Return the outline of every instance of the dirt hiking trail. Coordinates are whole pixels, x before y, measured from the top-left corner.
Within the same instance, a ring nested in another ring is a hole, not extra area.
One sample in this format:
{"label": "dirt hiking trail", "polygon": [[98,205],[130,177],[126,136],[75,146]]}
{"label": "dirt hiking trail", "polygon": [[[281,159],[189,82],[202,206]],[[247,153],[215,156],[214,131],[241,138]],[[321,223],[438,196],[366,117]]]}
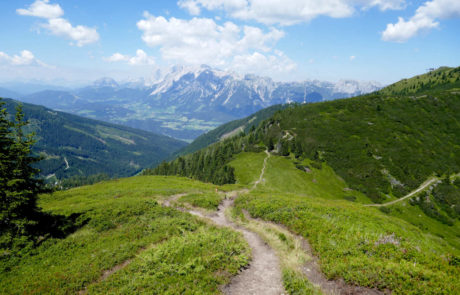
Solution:
{"label": "dirt hiking trail", "polygon": [[438,178],[434,177],[427,180],[423,183],[416,189],[405,196],[393,201],[381,204],[367,204],[363,206],[370,207],[379,207],[388,206],[402,201],[413,196],[421,191],[422,191],[431,185],[436,183],[436,182],[440,181]]}
{"label": "dirt hiking trail", "polygon": [[269,150],[265,150],[265,152],[267,155],[264,159],[263,166],[261,170],[261,172],[258,180],[256,181],[251,189],[251,190],[256,188],[257,185],[263,181],[264,181],[264,175],[268,159],[269,159],[271,155],[268,151]]}
{"label": "dirt hiking trail", "polygon": [[[217,212],[211,213],[204,213],[198,209],[175,208],[177,209],[211,221],[217,225],[230,228],[243,234],[244,237],[251,249],[252,259],[249,266],[232,279],[230,283],[221,289],[224,294],[235,295],[276,295],[287,294],[284,289],[283,284],[280,263],[279,259],[274,250],[256,233],[242,226],[237,225],[225,215],[226,210],[233,206],[234,200],[240,193],[247,193],[256,188],[261,182],[265,181],[263,177],[266,169],[267,162],[271,155],[268,151],[264,151],[267,155],[264,160],[260,175],[258,179],[253,185],[251,189],[244,189],[237,191],[227,192],[225,198],[218,208]],[[333,295],[377,295],[386,294],[378,290],[357,286],[347,285],[343,279],[335,280],[328,280],[321,271],[318,258],[314,256],[311,247],[307,240],[300,236],[291,233],[302,245],[302,249],[311,257],[305,265],[302,270],[309,281],[321,289],[324,294]],[[177,194],[170,197],[162,203],[165,206],[173,207],[176,200],[187,194]],[[284,226],[272,223],[273,225],[288,231]],[[260,222],[268,223],[268,222],[257,219]]]}
{"label": "dirt hiking trail", "polygon": [[233,278],[230,284],[224,287],[222,290],[224,294],[247,294],[256,295],[261,294],[274,295],[285,294],[282,282],[282,277],[278,258],[273,250],[255,233],[237,225],[228,219],[225,215],[225,210],[233,205],[233,198],[227,198],[221,204],[217,212],[209,216],[205,216],[201,212],[190,210],[190,213],[210,220],[218,225],[228,227],[242,233],[251,248],[252,255],[252,259],[249,267]]}

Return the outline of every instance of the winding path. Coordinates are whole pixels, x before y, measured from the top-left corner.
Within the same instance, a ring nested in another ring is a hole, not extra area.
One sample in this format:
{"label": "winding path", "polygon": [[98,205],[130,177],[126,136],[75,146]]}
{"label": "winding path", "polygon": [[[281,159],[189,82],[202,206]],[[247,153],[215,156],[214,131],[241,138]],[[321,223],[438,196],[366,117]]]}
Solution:
{"label": "winding path", "polygon": [[263,181],[264,180],[263,178],[265,171],[267,162],[271,155],[268,151],[269,150],[265,150],[265,152],[267,155],[264,159],[263,166],[261,170],[261,172],[259,178],[254,184],[252,188],[253,189],[255,189],[257,185]]}
{"label": "winding path", "polygon": [[[247,242],[251,248],[252,258],[250,265],[233,278],[229,285],[225,286],[222,290],[224,294],[235,295],[251,294],[252,295],[277,295],[285,293],[283,286],[279,260],[273,249],[272,249],[255,233],[242,227],[239,227],[225,216],[225,210],[233,205],[233,197],[225,199],[219,207],[218,211],[212,215],[207,216],[198,211],[190,210],[187,212],[210,220],[218,225],[228,227],[242,233]],[[234,191],[235,196],[237,195]]]}
{"label": "winding path", "polygon": [[[273,249],[256,233],[244,227],[237,225],[225,215],[226,210],[233,206],[234,200],[240,193],[246,193],[256,188],[258,184],[264,181],[264,174],[267,166],[267,162],[271,155],[268,151],[265,151],[267,155],[264,160],[260,175],[258,179],[254,184],[251,189],[245,189],[238,191],[233,191],[226,193],[226,197],[223,202],[219,205],[217,212],[209,214],[193,209],[176,208],[182,211],[188,212],[193,215],[212,221],[214,224],[230,228],[243,234],[245,239],[251,248],[252,256],[251,264],[232,279],[230,283],[222,288],[223,294],[236,295],[277,295],[286,294],[284,289],[279,258]],[[342,279],[336,280],[328,280],[321,271],[318,258],[313,255],[310,245],[307,240],[300,236],[295,236],[295,239],[299,240],[303,250],[312,258],[303,266],[302,271],[309,281],[320,288],[324,294],[333,295],[380,295],[384,293],[381,291],[364,287],[349,285]],[[170,197],[162,203],[165,206],[174,206],[175,201],[182,196],[187,194],[178,194]],[[254,220],[249,215],[247,218]],[[259,220],[257,221],[267,223],[268,222]],[[275,226],[282,228],[281,226],[276,224]]]}
{"label": "winding path", "polygon": [[367,204],[363,206],[370,207],[380,207],[392,205],[394,204],[402,201],[413,196],[421,191],[422,191],[431,185],[439,181],[439,179],[435,177],[433,177],[427,180],[423,183],[415,190],[411,192],[405,196],[393,201],[387,203],[381,204]]}
{"label": "winding path", "polygon": [[[238,226],[225,215],[226,210],[232,206],[235,198],[241,193],[250,192],[246,189],[238,191],[233,191],[226,193],[226,197],[223,202],[219,205],[217,212],[208,215],[196,210],[179,208],[178,209],[211,221],[217,225],[230,228],[243,234],[244,237],[251,249],[252,257],[251,262],[247,268],[243,270],[231,280],[230,284],[222,288],[223,294],[236,295],[276,295],[285,294],[279,260],[274,250],[267,245],[258,234],[243,227]],[[267,157],[264,159],[264,163],[259,178],[255,183],[252,189],[254,189],[263,179],[267,161],[271,154],[266,150]],[[172,196],[162,204],[166,206],[172,206],[175,200],[185,194],[180,194]]]}

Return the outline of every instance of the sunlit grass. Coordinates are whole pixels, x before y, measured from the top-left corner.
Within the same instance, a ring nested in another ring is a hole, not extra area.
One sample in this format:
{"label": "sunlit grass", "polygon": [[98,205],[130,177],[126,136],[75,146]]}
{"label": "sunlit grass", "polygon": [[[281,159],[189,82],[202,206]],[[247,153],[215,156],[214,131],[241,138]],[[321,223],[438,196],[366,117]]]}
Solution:
{"label": "sunlit grass", "polygon": [[[132,267],[142,265],[140,261],[141,257],[155,257],[161,255],[168,258],[156,266],[165,269],[175,269],[175,260],[187,263],[196,263],[197,268],[206,263],[208,258],[213,263],[212,267],[202,269],[199,273],[193,266],[181,269],[181,276],[166,289],[172,294],[181,290],[196,290],[204,285],[197,285],[194,281],[200,277],[208,287],[208,293],[215,293],[219,284],[223,283],[243,265],[247,263],[248,247],[240,235],[224,229],[216,228],[188,214],[169,208],[160,206],[157,201],[170,195],[183,192],[193,192],[207,195],[214,192],[216,186],[178,177],[142,176],[102,182],[94,185],[81,187],[40,197],[39,203],[46,211],[67,215],[75,213],[81,214],[77,221],[84,225],[79,230],[63,239],[48,239],[35,249],[25,252],[22,257],[14,257],[2,256],[0,272],[0,294],[66,294],[75,293],[89,286],[95,290],[108,290],[121,294],[138,294],[140,286],[136,282],[122,289],[118,281],[109,277],[102,287],[96,287],[103,273],[132,258]],[[142,266],[145,277],[149,275],[151,263]],[[184,251],[192,251],[189,257],[184,252],[177,252],[178,244],[183,245]],[[157,285],[164,281],[159,275],[156,282],[151,280],[150,284]],[[199,263],[193,260],[200,257],[207,258]],[[220,243],[212,239],[221,239],[225,243]],[[180,278],[189,280],[179,284]],[[121,280],[126,277],[116,275]],[[171,272],[171,281],[175,276]]]}

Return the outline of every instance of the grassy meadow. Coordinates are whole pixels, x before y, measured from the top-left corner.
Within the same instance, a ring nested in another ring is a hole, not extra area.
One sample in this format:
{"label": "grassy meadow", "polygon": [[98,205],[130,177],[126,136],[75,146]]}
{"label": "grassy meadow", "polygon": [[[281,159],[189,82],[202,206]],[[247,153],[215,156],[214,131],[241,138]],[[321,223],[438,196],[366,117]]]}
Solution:
{"label": "grassy meadow", "polygon": [[225,195],[214,192],[208,192],[206,193],[193,193],[185,195],[178,199],[179,204],[180,203],[186,203],[194,207],[198,207],[210,210],[217,210],[218,207]]}
{"label": "grassy meadow", "polygon": [[[457,262],[460,252],[458,241],[458,223],[453,229],[427,216],[415,206],[398,204],[407,210],[390,209],[390,212],[400,212],[400,214],[386,214],[375,208],[366,208],[360,202],[369,203],[368,198],[346,188],[346,184],[325,165],[319,169],[311,167],[309,174],[297,169],[293,158],[272,156],[268,159],[265,174],[265,180],[249,193],[238,198],[235,203],[237,212],[247,211],[254,217],[284,225],[291,231],[308,239],[315,253],[319,258],[323,272],[331,279],[344,278],[348,283],[391,290],[396,294],[454,294],[460,292],[460,269]],[[265,153],[241,153],[229,164],[234,167],[237,182],[249,185],[259,177],[249,177],[248,173],[238,171],[244,167],[253,167],[252,171],[261,170]],[[411,224],[417,215],[417,223],[427,224],[425,228]],[[429,232],[432,228],[438,229],[436,237]],[[349,195],[357,196],[350,203]],[[304,160],[304,164],[308,165],[309,160]]]}
{"label": "grassy meadow", "polygon": [[[330,279],[342,278],[348,283],[391,291],[395,294],[455,294],[460,292],[458,223],[450,227],[425,215],[417,206],[411,206],[409,201],[398,203],[383,212],[377,208],[363,207],[371,201],[362,194],[353,190],[326,164],[310,160],[272,155],[267,159],[263,180],[255,187],[267,155],[262,153],[239,153],[229,165],[235,169],[236,184],[220,186],[176,176],[139,176],[108,181],[40,196],[39,204],[45,211],[75,217],[80,229],[62,239],[46,238],[37,248],[25,250],[18,254],[4,252],[1,257],[0,282],[0,294],[65,294],[78,292],[92,294],[219,294],[221,286],[227,284],[234,275],[250,261],[250,249],[240,234],[229,229],[217,227],[189,214],[159,204],[171,195],[184,194],[176,202],[215,211],[224,196],[219,192],[250,188],[249,193],[238,195],[233,212],[235,221],[258,233],[275,251],[280,258],[284,285],[288,294],[321,294],[306,278],[300,268],[308,258],[302,251],[293,233],[308,239],[324,273]],[[246,210],[255,220],[247,220],[243,215]],[[269,221],[286,227],[271,226],[262,221]]]}
{"label": "grassy meadow", "polygon": [[[36,248],[18,255],[10,255],[4,252],[1,258],[0,279],[0,294],[65,294],[74,293],[87,289],[92,293],[105,294],[109,293],[122,294],[156,293],[169,294],[183,293],[188,294],[215,294],[221,284],[226,283],[237,270],[248,263],[250,252],[248,246],[239,234],[228,230],[212,226],[191,215],[171,208],[160,206],[157,201],[173,194],[185,192],[208,193],[213,192],[216,186],[178,177],[170,177],[140,176],[103,182],[90,186],[85,186],[40,197],[39,204],[46,211],[65,215],[78,214],[77,220],[81,227],[72,234],[62,239],[46,239]],[[127,262],[131,262],[102,281],[105,273]]]}

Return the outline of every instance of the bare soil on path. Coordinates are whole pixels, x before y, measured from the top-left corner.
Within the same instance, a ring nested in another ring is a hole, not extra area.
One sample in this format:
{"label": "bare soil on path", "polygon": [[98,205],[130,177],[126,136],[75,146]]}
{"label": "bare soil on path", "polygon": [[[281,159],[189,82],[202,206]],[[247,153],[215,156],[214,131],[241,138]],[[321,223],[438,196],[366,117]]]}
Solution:
{"label": "bare soil on path", "polygon": [[240,227],[228,219],[225,215],[225,210],[232,206],[234,198],[238,192],[231,192],[226,196],[231,196],[223,201],[219,207],[217,212],[210,215],[206,215],[199,211],[191,210],[185,210],[192,214],[210,220],[217,225],[228,227],[242,233],[252,250],[252,259],[250,265],[236,276],[232,280],[228,285],[222,288],[223,294],[236,295],[276,295],[285,294],[279,262],[278,258],[273,250],[255,233],[244,228]]}
{"label": "bare soil on path", "polygon": [[[226,210],[232,206],[235,198],[241,193],[246,193],[255,188],[264,181],[264,175],[266,168],[267,162],[271,155],[268,151],[265,151],[267,155],[264,160],[258,180],[255,181],[251,189],[245,189],[238,191],[227,192],[224,200],[219,206],[216,213],[207,214],[197,209],[193,209],[175,208],[177,209],[211,221],[216,225],[228,227],[242,233],[252,250],[252,259],[250,265],[231,280],[230,284],[222,288],[223,294],[236,295],[275,295],[286,294],[283,285],[280,263],[279,259],[274,250],[256,233],[231,221],[225,214]],[[321,270],[319,263],[319,259],[314,255],[310,245],[307,240],[300,236],[292,234],[300,241],[303,251],[311,257],[306,263],[302,270],[305,275],[310,282],[319,287],[324,294],[333,295],[376,295],[389,294],[391,291],[383,292],[375,289],[347,284],[343,279],[333,280],[328,280]],[[165,206],[173,206],[178,199],[187,194],[177,194],[170,197],[162,203]],[[275,226],[287,230],[284,226],[276,224]],[[268,222],[257,219],[260,222]]]}
{"label": "bare soil on path", "polygon": [[264,159],[263,166],[261,170],[261,172],[259,178],[254,184],[252,188],[253,189],[255,189],[257,185],[264,181],[264,175],[268,159],[269,159],[271,155],[266,149],[265,152],[267,155]]}
{"label": "bare soil on path", "polygon": [[434,184],[439,181],[439,179],[435,177],[434,177],[427,180],[423,183],[416,189],[405,196],[393,201],[381,204],[367,204],[363,206],[370,207],[379,207],[388,206],[402,201],[413,196],[421,191],[425,190],[428,187],[433,184]]}

